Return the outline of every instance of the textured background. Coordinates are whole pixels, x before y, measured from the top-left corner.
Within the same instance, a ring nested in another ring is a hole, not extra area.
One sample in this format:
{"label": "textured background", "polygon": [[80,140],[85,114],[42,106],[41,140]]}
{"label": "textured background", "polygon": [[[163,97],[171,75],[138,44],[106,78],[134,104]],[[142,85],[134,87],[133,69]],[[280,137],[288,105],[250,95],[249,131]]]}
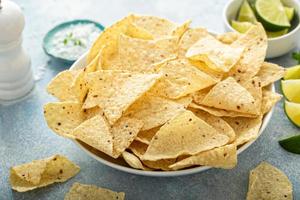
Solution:
{"label": "textured background", "polygon": [[[26,27],[24,33],[24,47],[32,57],[32,66],[36,75],[44,71],[42,79],[37,82],[33,91],[23,101],[8,105],[0,105],[0,200],[14,199],[19,200],[34,200],[38,199],[45,200],[62,199],[74,181],[110,188],[114,190],[126,192],[126,199],[176,199],[237,200],[245,199],[247,190],[249,170],[255,167],[259,162],[266,160],[284,171],[293,183],[295,199],[300,199],[300,156],[289,153],[280,148],[277,142],[281,137],[299,132],[287,119],[282,108],[282,101],[278,103],[271,121],[261,137],[248,149],[239,156],[238,166],[232,170],[223,170],[215,169],[189,176],[169,178],[152,178],[132,175],[117,171],[101,164],[89,157],[70,141],[57,136],[47,128],[43,118],[42,109],[44,103],[54,100],[45,91],[45,87],[51,78],[60,71],[69,68],[61,64],[53,62],[44,54],[41,46],[43,37],[48,30],[56,24],[70,19],[85,18],[96,20],[107,26],[130,12],[158,15],[179,22],[189,19],[193,19],[193,26],[202,26],[218,32],[223,32],[222,17],[222,9],[227,0],[198,1],[194,0],[177,1],[167,0],[162,1],[154,0],[104,0],[100,1],[92,0],[45,0],[41,1],[33,0],[17,0],[16,2],[23,8],[26,18]],[[62,153],[81,166],[81,172],[75,177],[67,182],[24,193],[18,193],[11,190],[8,181],[9,167],[36,159],[50,156],[57,153]],[[290,66],[296,63],[290,59],[290,54],[272,61],[285,66]]]}

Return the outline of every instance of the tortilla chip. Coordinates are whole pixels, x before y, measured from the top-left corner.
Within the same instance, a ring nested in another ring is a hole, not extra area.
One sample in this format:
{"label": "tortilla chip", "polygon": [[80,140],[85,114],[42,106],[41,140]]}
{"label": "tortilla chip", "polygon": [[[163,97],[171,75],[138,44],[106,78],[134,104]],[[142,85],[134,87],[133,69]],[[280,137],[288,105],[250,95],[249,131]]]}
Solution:
{"label": "tortilla chip", "polygon": [[275,92],[270,91],[266,89],[263,89],[263,93],[262,97],[263,95],[262,102],[262,108],[261,112],[263,115],[270,111],[273,107],[282,97],[283,96]]}
{"label": "tortilla chip", "polygon": [[266,86],[278,80],[283,77],[285,73],[285,69],[281,67],[278,65],[272,63],[264,62],[261,67],[259,71],[256,76],[258,76],[262,81],[262,87]]}
{"label": "tortilla chip", "polygon": [[149,74],[127,73],[121,73],[117,71],[98,71],[90,74],[88,79],[89,90],[88,95],[84,103],[83,108],[91,108],[98,105],[102,109],[110,124],[114,124],[122,115],[131,104],[133,103],[147,91],[151,88],[160,77],[162,75],[154,74]]}
{"label": "tortilla chip", "polygon": [[135,15],[134,18],[133,25],[134,23],[137,27],[142,28],[152,34],[154,38],[161,38],[167,36],[171,36],[173,32],[177,27],[177,24],[174,23],[168,20],[154,16],[141,16]]}
{"label": "tortilla chip", "polygon": [[168,62],[159,69],[159,72],[164,75],[161,80],[152,88],[151,92],[159,96],[175,99],[185,96],[189,94],[208,87],[218,82],[210,76],[200,70],[196,67],[190,64],[188,60],[182,59],[173,60]]}
{"label": "tortilla chip", "polygon": [[217,34],[217,39],[223,43],[226,44],[231,44],[238,39],[241,35],[240,33],[236,32],[229,32],[225,33],[222,34],[218,35]]}
{"label": "tortilla chip", "polygon": [[268,200],[293,200],[293,188],[292,184],[286,175],[282,171],[266,162],[262,162],[254,169],[250,171],[249,179],[253,181],[249,182],[249,187],[247,195],[247,200],[267,199]]}
{"label": "tortilla chip", "polygon": [[143,166],[142,162],[140,161],[138,157],[133,154],[130,153],[126,151],[125,150],[122,154],[122,156],[126,162],[129,166],[135,169],[148,170],[147,168]]}
{"label": "tortilla chip", "polygon": [[180,113],[184,110],[184,105],[181,104],[174,101],[150,95],[146,95],[142,97],[137,101],[129,108],[125,114],[125,116],[129,116],[134,118],[139,119],[144,123],[142,130],[148,130],[159,126],[162,125],[172,118],[179,114]]}
{"label": "tortilla chip", "polygon": [[255,76],[259,71],[264,61],[266,55],[267,45],[267,37],[264,29],[261,24],[256,25],[258,26],[254,26],[248,30],[245,34],[238,38],[235,42],[230,45],[233,47],[242,47],[240,46],[246,47],[242,57],[230,71],[227,75],[233,77],[239,82],[248,80]]}
{"label": "tortilla chip", "polygon": [[[145,40],[134,38],[129,37],[125,35],[121,35],[120,38],[119,53],[121,64],[122,64],[120,69],[125,70],[139,72],[153,72],[155,64],[159,63],[173,59],[177,56],[177,41],[176,37],[172,37],[164,38],[156,40]],[[112,68],[116,70],[116,67]]]}
{"label": "tortilla chip", "polygon": [[201,103],[203,105],[216,108],[234,111],[242,113],[257,114],[260,110],[260,108],[256,108],[255,105],[255,100],[249,91],[236,82],[232,77],[230,77],[216,84],[203,99]]}
{"label": "tortilla chip", "polygon": [[158,127],[156,127],[149,130],[142,131],[141,130],[138,134],[135,140],[143,143],[149,145],[150,143],[150,142],[156,133],[160,128],[160,126]]}
{"label": "tortilla chip", "polygon": [[[79,102],[83,102],[85,97],[86,97],[88,91],[87,80],[86,82],[86,77],[88,73],[93,72],[97,70],[100,70],[102,67],[101,59],[103,51],[103,47],[99,52],[97,56],[83,69],[78,73],[76,77],[75,77],[71,87],[75,95],[79,101]],[[100,61],[100,65],[99,63]]]}
{"label": "tortilla chip", "polygon": [[223,80],[222,79],[224,75],[224,73],[222,72],[218,72],[208,67],[209,66],[205,64],[205,63],[201,61],[189,60],[191,64],[199,69],[212,77],[217,81]]}
{"label": "tortilla chip", "polygon": [[84,113],[81,109],[81,104],[76,102],[58,102],[56,103],[49,103],[44,106],[44,115],[49,128],[59,135],[63,136],[64,137],[72,137],[71,132],[84,121],[86,117]]}
{"label": "tortilla chip", "polygon": [[178,57],[181,58],[185,58],[185,55],[188,49],[195,43],[200,39],[208,35],[209,34],[206,29],[200,28],[192,28],[188,30],[182,35],[182,36],[179,42],[179,48]]}
{"label": "tortilla chip", "polygon": [[107,46],[104,57],[108,59],[114,54],[117,52],[118,48],[119,37],[121,33],[126,33],[128,27],[132,20],[133,17],[134,16],[130,15],[126,17],[117,22],[111,26],[106,28],[98,37],[91,48],[88,55],[87,60],[87,64],[88,64],[94,59],[101,49],[105,46]]}
{"label": "tortilla chip", "polygon": [[[162,160],[152,161],[142,160],[142,163],[146,166],[153,169],[168,171],[172,169],[168,166],[175,163],[177,159],[160,159]],[[142,143],[137,141],[134,141],[130,146],[129,148],[135,155],[141,159],[145,152],[146,152],[148,145]]]}
{"label": "tortilla chip", "polygon": [[187,21],[182,24],[183,25],[177,26],[174,30],[173,28],[172,33],[171,35],[174,36],[176,36],[179,40],[188,29],[191,23],[191,20],[187,20]]}
{"label": "tortilla chip", "polygon": [[185,168],[197,165],[211,166],[212,167],[218,168],[231,169],[235,167],[237,163],[237,147],[235,143],[227,145],[220,147],[219,147],[206,151],[200,153],[182,160],[173,164],[169,166],[171,169],[176,170]]}
{"label": "tortilla chip", "polygon": [[256,118],[251,118],[239,117],[235,118],[225,117],[222,118],[234,129],[236,136],[236,141],[237,146],[241,145],[251,140],[252,140],[256,139],[259,135],[260,128],[262,123],[262,116],[260,116]]}
{"label": "tortilla chip", "polygon": [[211,114],[212,115],[219,117],[241,117],[256,118],[257,116],[258,115],[254,115],[245,113],[241,113],[233,111],[231,111],[209,107],[201,105],[195,104],[196,103],[192,103],[188,106],[191,108],[202,110]]}
{"label": "tortilla chip", "polygon": [[124,152],[126,148],[128,148],[132,142],[136,137],[140,129],[144,125],[141,121],[136,119],[124,117],[119,120],[111,127],[110,126],[102,115],[96,115],[96,116],[84,122],[73,131],[72,135],[77,139],[83,141],[83,142],[112,157],[116,158],[120,156],[122,152]]}
{"label": "tortilla chip", "polygon": [[207,37],[202,38],[189,48],[185,56],[193,60],[198,60],[203,61],[206,65],[207,63],[208,67],[216,71],[223,72],[227,72],[237,63],[241,56],[244,50],[243,46],[234,48],[228,45],[222,43],[212,36],[210,35],[205,36]]}
{"label": "tortilla chip", "polygon": [[235,133],[231,126],[225,121],[220,117],[215,116],[210,114],[207,112],[201,110],[191,109],[191,110],[197,117],[201,119],[214,128],[220,133],[225,135],[229,137],[229,139],[228,143],[233,143],[231,142],[235,141]]}
{"label": "tortilla chip", "polygon": [[146,40],[150,40],[154,39],[153,35],[151,33],[144,29],[135,25],[136,24],[130,23],[128,26],[126,34],[127,35],[133,38],[137,38]]}
{"label": "tortilla chip", "polygon": [[142,160],[146,160],[153,161],[163,159],[177,158],[178,156],[185,155],[194,155],[201,152],[217,147],[221,146],[229,142],[229,138],[225,135],[218,133],[218,131],[208,124],[194,115],[191,111],[186,111],[181,113],[163,125],[153,138],[150,143],[148,148],[145,154],[143,155]]}
{"label": "tortilla chip", "polygon": [[10,170],[10,182],[13,189],[19,192],[24,192],[38,188],[47,186],[56,182],[64,182],[76,175],[79,172],[80,168],[75,164],[62,155],[55,155],[48,158],[40,160],[35,160],[30,163],[28,163],[13,167]]}
{"label": "tortilla chip", "polygon": [[123,192],[115,192],[111,190],[104,188],[98,187],[94,185],[88,185],[75,182],[72,186],[68,193],[66,195],[64,199],[65,200],[98,200],[96,199],[103,200],[124,200],[125,198],[125,193]]}
{"label": "tortilla chip", "polygon": [[207,95],[212,88],[212,86],[195,92],[192,94],[193,101],[198,104],[201,104],[206,95]]}
{"label": "tortilla chip", "polygon": [[65,70],[56,75],[47,86],[47,92],[52,95],[59,99],[61,101],[76,101],[77,99],[75,94],[71,87],[72,85],[73,80],[75,79],[80,72],[80,70]]}
{"label": "tortilla chip", "polygon": [[259,77],[255,76],[247,81],[240,84],[244,87],[244,88],[248,90],[249,93],[253,96],[254,100],[254,104],[256,109],[256,113],[255,114],[259,115],[261,113],[262,99],[262,86],[261,81]]}

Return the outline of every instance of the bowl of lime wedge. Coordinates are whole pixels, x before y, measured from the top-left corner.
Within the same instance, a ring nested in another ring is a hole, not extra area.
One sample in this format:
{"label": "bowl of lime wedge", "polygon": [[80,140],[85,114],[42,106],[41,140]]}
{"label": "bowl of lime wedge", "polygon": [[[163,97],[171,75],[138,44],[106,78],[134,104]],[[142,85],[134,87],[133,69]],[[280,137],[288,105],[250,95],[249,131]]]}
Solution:
{"label": "bowl of lime wedge", "polygon": [[226,31],[235,31],[241,33],[245,33],[249,29],[256,23],[261,23],[266,31],[268,38],[268,43],[267,58],[272,58],[284,55],[294,48],[295,48],[300,38],[300,27],[299,22],[300,4],[298,0],[231,0],[225,5],[223,12],[223,18],[224,24]]}

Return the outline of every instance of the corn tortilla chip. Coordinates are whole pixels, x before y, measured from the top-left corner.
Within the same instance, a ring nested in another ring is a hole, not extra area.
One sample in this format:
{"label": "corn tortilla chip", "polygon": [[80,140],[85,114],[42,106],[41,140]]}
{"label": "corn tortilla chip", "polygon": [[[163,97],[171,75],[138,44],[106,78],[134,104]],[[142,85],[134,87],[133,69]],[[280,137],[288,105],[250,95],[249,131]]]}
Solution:
{"label": "corn tortilla chip", "polygon": [[98,37],[92,46],[89,52],[87,59],[87,64],[88,64],[95,58],[98,53],[103,47],[103,46],[107,46],[107,48],[105,52],[105,58],[108,59],[117,51],[118,47],[119,37],[121,33],[126,33],[128,26],[131,22],[133,17],[134,16],[130,15],[126,17],[117,22],[111,26],[105,29]]}
{"label": "corn tortilla chip", "polygon": [[204,63],[205,62],[193,60],[189,60],[192,65],[197,67],[198,68],[202,71],[214,78],[216,81],[220,81],[223,78],[224,74],[223,72],[219,72],[212,69],[208,67],[209,66]]}
{"label": "corn tortilla chip", "polygon": [[175,116],[184,110],[184,105],[181,104],[174,101],[150,95],[146,95],[142,97],[137,101],[129,108],[125,114],[127,116],[128,116],[139,119],[144,123],[142,130],[148,130],[159,126],[162,125]]}
{"label": "corn tortilla chip", "polygon": [[58,102],[56,103],[49,103],[44,106],[44,115],[49,128],[53,130],[56,133],[62,136],[67,137],[72,137],[71,132],[84,121],[86,117],[84,113],[81,109],[81,104],[76,102]]}
{"label": "corn tortilla chip", "polygon": [[279,94],[275,92],[270,91],[266,89],[263,89],[262,102],[262,109],[261,113],[264,114],[270,111],[275,104],[282,98],[282,95]]}
{"label": "corn tortilla chip", "polygon": [[24,192],[52,184],[56,182],[64,182],[76,175],[79,172],[80,168],[75,164],[62,155],[56,155],[40,160],[35,160],[30,163],[28,163],[13,167],[10,170],[10,182],[13,189],[19,192]]}
{"label": "corn tortilla chip", "polygon": [[217,36],[217,39],[223,43],[226,44],[231,44],[238,39],[241,35],[240,33],[236,32],[226,32],[228,33],[224,33]]}
{"label": "corn tortilla chip", "polygon": [[123,192],[115,192],[111,190],[104,188],[98,187],[94,185],[88,185],[75,182],[72,186],[68,193],[66,195],[64,199],[65,200],[98,200],[96,199],[103,200],[124,200],[125,198],[125,193]]}
{"label": "corn tortilla chip", "polygon": [[179,40],[188,29],[191,23],[191,20],[188,20],[182,24],[181,25],[176,27],[176,28],[172,30],[172,34],[170,35],[175,36],[176,36]]}
{"label": "corn tortilla chip", "polygon": [[139,27],[132,23],[131,22],[128,26],[126,34],[127,35],[133,38],[138,38],[147,40],[151,40],[154,39],[153,35],[148,31],[140,27]]}
{"label": "corn tortilla chip", "polygon": [[251,140],[252,140],[256,139],[259,135],[259,131],[262,123],[262,116],[258,116],[260,117],[254,118],[238,117],[234,118],[226,117],[222,118],[234,129],[236,136],[236,141],[237,146],[241,145]]}
{"label": "corn tortilla chip", "polygon": [[185,55],[188,49],[195,43],[200,39],[203,37],[207,36],[208,34],[207,30],[202,28],[192,28],[188,30],[182,35],[182,36],[179,42],[179,46],[178,53],[179,58],[185,58]]}
{"label": "corn tortilla chip", "polygon": [[191,110],[196,116],[204,121],[208,124],[209,124],[214,128],[220,133],[224,134],[229,137],[229,139],[228,143],[233,143],[231,142],[235,141],[235,133],[231,126],[225,121],[220,117],[215,116],[210,114],[207,112],[201,110],[191,109]]}
{"label": "corn tortilla chip", "polygon": [[236,82],[233,78],[229,77],[215,85],[203,99],[201,103],[203,105],[216,108],[234,111],[243,113],[256,114],[257,114],[258,110],[259,109],[255,107],[255,100],[249,91]]}
{"label": "corn tortilla chip", "polygon": [[200,70],[196,67],[190,64],[188,60],[182,59],[177,60],[173,60],[168,62],[159,69],[159,73],[163,74],[163,76],[157,84],[152,88],[151,92],[159,96],[175,99],[185,96],[189,94],[208,87],[218,82],[210,76]]}
{"label": "corn tortilla chip", "polygon": [[177,55],[177,41],[176,37],[172,37],[164,38],[156,40],[145,40],[134,38],[129,37],[125,35],[120,35],[119,55],[120,57],[122,70],[126,70],[140,72],[154,72],[154,65],[168,60],[174,59]]}
{"label": "corn tortilla chip", "polygon": [[219,117],[244,117],[255,118],[258,116],[254,115],[245,113],[241,113],[233,111],[231,111],[209,107],[201,105],[195,104],[196,103],[192,103],[188,106],[191,108],[202,110],[211,114],[212,115]]}
{"label": "corn tortilla chip", "polygon": [[248,80],[255,76],[259,71],[264,61],[266,55],[267,43],[267,37],[264,29],[261,24],[257,24],[259,25],[254,26],[248,30],[245,34],[240,37],[234,42],[230,45],[233,47],[242,47],[240,46],[246,47],[242,57],[230,71],[227,75],[233,77],[239,82]]}
{"label": "corn tortilla chip", "polygon": [[89,74],[89,79],[88,84],[90,89],[89,90],[88,95],[84,103],[83,108],[91,108],[95,106],[99,106],[102,109],[110,124],[114,124],[122,115],[122,113],[126,111],[127,108],[146,92],[150,89],[161,76],[160,74],[155,74],[121,73],[117,71],[99,71]]}
{"label": "corn tortilla chip", "polygon": [[293,188],[292,184],[286,175],[282,171],[266,162],[262,162],[254,169],[250,171],[249,179],[251,180],[251,185],[249,181],[249,186],[247,196],[247,200],[267,199],[268,200],[293,200]]}
{"label": "corn tortilla chip", "polygon": [[276,81],[283,77],[285,73],[285,69],[281,67],[278,65],[272,63],[264,62],[261,67],[257,75],[262,81],[262,87],[266,86]]}
{"label": "corn tortilla chip", "polygon": [[56,75],[47,86],[47,92],[52,95],[59,99],[61,101],[76,101],[77,99],[75,94],[73,90],[72,89],[72,83],[73,81],[77,76],[80,72],[80,70],[65,70]]}
{"label": "corn tortilla chip", "polygon": [[151,140],[159,129],[160,129],[160,125],[159,127],[156,127],[148,130],[142,131],[139,132],[135,140],[136,140],[145,144],[149,145],[149,144]]}
{"label": "corn tortilla chip", "polygon": [[136,137],[143,124],[140,120],[135,119],[131,118],[123,117],[119,120],[111,127],[110,126],[102,115],[96,115],[96,116],[84,122],[74,130],[72,134],[74,137],[95,148],[112,157],[116,158],[120,156],[122,152],[124,152],[126,148],[128,148],[133,141]]}
{"label": "corn tortilla chip", "polygon": [[[153,161],[141,160],[144,165],[150,168],[158,170],[161,170],[168,171],[172,169],[168,166],[175,163],[177,159],[160,159],[162,160]],[[130,146],[129,148],[137,157],[141,159],[142,155],[143,156],[147,149],[148,145],[142,143],[137,141],[134,141]]]}
{"label": "corn tortilla chip", "polygon": [[228,45],[222,43],[212,36],[210,35],[205,36],[207,37],[202,38],[195,43],[194,45],[189,48],[185,56],[193,60],[198,60],[202,61],[208,65],[208,67],[216,71],[223,72],[227,72],[237,63],[241,56],[244,50],[243,46],[234,48]]}
{"label": "corn tortilla chip", "polygon": [[140,161],[138,157],[133,154],[132,154],[128,152],[124,151],[122,154],[122,156],[128,165],[132,167],[132,168],[144,170],[147,170],[147,168],[143,166],[142,162]]}
{"label": "corn tortilla chip", "polygon": [[237,162],[237,147],[235,143],[227,145],[220,147],[219,147],[206,151],[200,153],[193,156],[191,156],[173,164],[169,166],[171,169],[176,170],[197,165],[211,166],[212,167],[219,168],[230,169],[236,166]]}
{"label": "corn tortilla chip", "polygon": [[177,158],[178,156],[185,155],[194,155],[201,152],[226,144],[229,140],[228,136],[219,133],[218,131],[208,124],[194,115],[191,111],[186,111],[181,113],[163,125],[153,138],[150,143],[148,148],[145,154],[143,155],[142,160],[148,160],[153,161],[163,159]]}

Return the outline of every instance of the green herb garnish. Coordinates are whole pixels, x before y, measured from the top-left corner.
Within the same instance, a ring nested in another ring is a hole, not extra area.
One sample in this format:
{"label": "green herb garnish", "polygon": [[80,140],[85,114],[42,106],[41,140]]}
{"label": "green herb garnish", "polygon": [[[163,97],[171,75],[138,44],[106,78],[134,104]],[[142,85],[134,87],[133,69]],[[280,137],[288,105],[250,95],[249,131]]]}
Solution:
{"label": "green herb garnish", "polygon": [[296,60],[298,63],[299,65],[300,63],[300,52],[293,52],[292,54],[292,58]]}
{"label": "green herb garnish", "polygon": [[69,33],[68,35],[67,33],[66,39],[65,37],[63,41],[64,45],[67,45],[69,41],[70,42],[74,42],[72,43],[76,46],[80,46],[85,47],[85,46],[81,40],[73,37],[73,33]]}

